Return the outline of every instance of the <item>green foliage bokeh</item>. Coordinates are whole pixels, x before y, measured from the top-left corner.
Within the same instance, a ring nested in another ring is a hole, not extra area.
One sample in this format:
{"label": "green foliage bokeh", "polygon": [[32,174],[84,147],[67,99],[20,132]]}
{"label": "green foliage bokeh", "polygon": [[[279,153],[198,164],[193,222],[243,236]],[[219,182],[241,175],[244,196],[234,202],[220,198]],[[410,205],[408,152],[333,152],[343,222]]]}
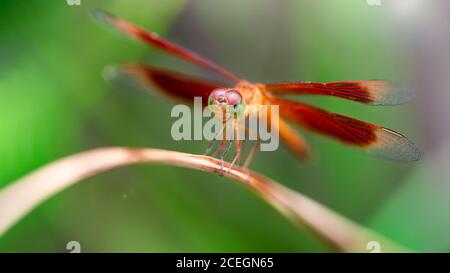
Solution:
{"label": "green foliage bokeh", "polygon": [[[82,1],[82,6],[70,7],[63,1],[4,1],[0,2],[0,187],[57,158],[94,147],[118,145],[140,147],[154,147],[201,153],[208,143],[199,141],[175,142],[170,135],[172,102],[157,96],[131,92],[104,82],[101,69],[110,64],[142,61],[176,69],[181,67],[185,73],[205,73],[200,70],[113,33],[95,23],[89,14],[93,8],[102,8],[172,39],[216,61],[242,77],[256,81],[306,80],[321,81],[380,78],[400,82],[408,82],[413,72],[403,65],[409,53],[400,51],[392,41],[394,33],[384,22],[382,13],[362,1],[214,1],[148,0]],[[0,251],[64,252],[67,241],[80,241],[83,251],[217,252],[244,251],[328,251],[327,247],[309,231],[300,232],[270,207],[243,187],[212,174],[166,166],[144,166],[122,168],[89,179],[51,198],[21,221],[0,239]],[[450,248],[449,220],[440,218],[450,203],[444,193],[450,192],[446,186],[436,200],[436,190],[426,182],[432,179],[426,161],[411,164],[383,161],[323,137],[307,134],[315,156],[311,162],[302,164],[281,147],[276,153],[258,153],[252,168],[324,204],[332,209],[417,251],[444,251]],[[413,139],[420,139],[420,128],[415,122],[415,104],[389,108],[375,108],[333,98],[305,98],[310,102],[330,110],[363,119],[405,132]]]}

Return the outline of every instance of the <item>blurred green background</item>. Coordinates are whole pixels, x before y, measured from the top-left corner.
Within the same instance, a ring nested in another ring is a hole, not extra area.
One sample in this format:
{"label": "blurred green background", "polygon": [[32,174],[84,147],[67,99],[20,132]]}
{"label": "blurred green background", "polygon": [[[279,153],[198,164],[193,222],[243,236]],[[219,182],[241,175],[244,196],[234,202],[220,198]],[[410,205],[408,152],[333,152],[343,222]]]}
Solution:
{"label": "blurred green background", "polygon": [[[260,82],[292,80],[331,81],[354,79],[387,79],[417,89],[418,99],[411,104],[395,107],[371,107],[331,98],[306,97],[301,99],[327,109],[396,129],[417,142],[425,154],[421,161],[408,164],[381,160],[323,137],[306,133],[314,154],[313,160],[305,164],[299,162],[286,150],[258,153],[252,168],[312,198],[362,225],[369,227],[416,251],[450,251],[450,170],[450,141],[448,79],[450,68],[450,20],[447,15],[450,10],[449,1],[392,0],[373,6],[362,0],[298,0],[286,1],[264,0],[190,0],[81,0],[81,6],[68,6],[65,0],[27,1],[1,0],[0,9],[0,188],[40,166],[66,155],[96,147],[109,146],[155,147],[197,153],[203,152],[208,142],[172,140],[170,112],[173,102],[154,95],[131,91],[104,81],[100,73],[106,65],[139,61],[192,74],[215,77],[198,68],[115,34],[91,20],[90,11],[94,8],[104,9],[154,31],[217,62],[241,77]],[[49,199],[22,220],[0,239],[0,252],[66,252],[67,241],[79,241],[83,252],[184,252],[265,252],[313,252],[331,251],[322,241],[307,230],[299,231],[246,188],[216,175],[168,166],[140,165],[107,172],[80,183]]]}

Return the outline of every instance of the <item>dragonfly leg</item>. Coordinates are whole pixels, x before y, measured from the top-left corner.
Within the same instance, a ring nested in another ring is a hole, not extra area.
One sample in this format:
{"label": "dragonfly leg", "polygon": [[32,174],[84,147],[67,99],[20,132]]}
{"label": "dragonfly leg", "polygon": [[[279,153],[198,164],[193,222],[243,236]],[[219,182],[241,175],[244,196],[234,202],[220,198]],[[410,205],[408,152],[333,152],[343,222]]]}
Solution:
{"label": "dragonfly leg", "polygon": [[[243,139],[245,140],[242,140],[241,145],[241,150],[244,151],[245,151],[246,143],[247,143],[247,139]],[[237,165],[241,166],[242,164],[241,165],[242,161],[242,157],[241,156],[238,160]]]}
{"label": "dragonfly leg", "polygon": [[208,146],[203,154],[204,155],[209,155],[209,154],[214,146],[215,142],[216,142],[216,138],[215,137],[209,142]]}
{"label": "dragonfly leg", "polygon": [[225,125],[224,127],[223,123],[220,129],[221,130],[218,130],[214,136],[214,137],[209,143],[207,148],[204,153],[204,155],[209,155],[209,154],[214,146],[215,143],[219,134],[224,131]]}
{"label": "dragonfly leg", "polygon": [[236,148],[236,152],[227,170],[221,175],[227,174],[231,169],[239,158],[240,158],[241,152],[241,142],[239,139],[239,133],[238,126],[235,126],[234,129],[235,144]]}
{"label": "dragonfly leg", "polygon": [[257,150],[257,148],[259,144],[259,140],[255,141],[257,142],[254,142],[248,155],[243,165],[244,168],[247,168],[250,164],[253,159],[255,154]]}
{"label": "dragonfly leg", "polygon": [[225,162],[224,160],[226,156],[230,150],[232,146],[233,140],[229,140],[229,141],[228,145],[224,151],[221,156],[221,167],[219,175],[222,176],[223,176],[224,162]]}
{"label": "dragonfly leg", "polygon": [[216,150],[212,155],[214,157],[216,157],[221,151],[225,145],[227,140],[226,139],[225,137],[221,142],[219,146],[218,146]]}
{"label": "dragonfly leg", "polygon": [[240,158],[241,152],[241,144],[239,140],[236,140],[236,152],[229,166],[223,175],[228,173],[234,165],[239,158]]}

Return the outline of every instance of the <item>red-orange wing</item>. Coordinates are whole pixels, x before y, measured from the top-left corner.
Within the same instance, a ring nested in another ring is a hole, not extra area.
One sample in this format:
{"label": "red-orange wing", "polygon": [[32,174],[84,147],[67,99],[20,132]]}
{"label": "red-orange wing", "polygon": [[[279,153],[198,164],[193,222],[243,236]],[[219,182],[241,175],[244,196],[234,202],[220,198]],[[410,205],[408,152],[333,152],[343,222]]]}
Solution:
{"label": "red-orange wing", "polygon": [[278,127],[280,138],[287,147],[295,155],[300,159],[304,161],[310,158],[310,150],[309,146],[303,137],[283,119],[281,117],[279,120]]}
{"label": "red-orange wing", "polygon": [[371,154],[389,159],[403,161],[417,161],[420,157],[420,152],[414,143],[404,136],[392,130],[373,124],[338,114],[329,112],[307,104],[293,101],[278,99],[273,99],[273,104],[279,104],[281,116],[282,115],[302,126],[313,131],[335,138],[347,144],[353,145],[362,148]]}
{"label": "red-orange wing", "polygon": [[112,81],[117,81],[121,83],[131,83],[149,89],[153,86],[160,90],[163,94],[173,98],[180,99],[184,101],[193,103],[195,97],[202,97],[203,105],[207,105],[209,95],[214,88],[225,87],[227,86],[224,84],[214,82],[203,79],[197,78],[174,72],[140,64],[129,64],[127,65],[111,66],[106,68],[104,75],[107,80]]}
{"label": "red-orange wing", "polygon": [[301,95],[321,95],[338,97],[359,102],[362,103],[374,105],[396,105],[408,102],[415,98],[415,94],[412,90],[386,81],[376,80],[362,80],[358,81],[350,81],[325,83],[303,82],[287,82],[271,83],[265,84],[266,89],[272,93],[278,95],[296,94]]}
{"label": "red-orange wing", "polygon": [[167,53],[172,54],[191,62],[199,65],[216,72],[233,81],[238,83],[239,78],[230,72],[211,61],[210,61],[203,57],[182,47],[172,43],[160,37],[157,33],[145,31],[145,30],[131,23],[104,11],[98,10],[94,10],[93,17],[99,21],[125,34],[126,35],[167,52]]}

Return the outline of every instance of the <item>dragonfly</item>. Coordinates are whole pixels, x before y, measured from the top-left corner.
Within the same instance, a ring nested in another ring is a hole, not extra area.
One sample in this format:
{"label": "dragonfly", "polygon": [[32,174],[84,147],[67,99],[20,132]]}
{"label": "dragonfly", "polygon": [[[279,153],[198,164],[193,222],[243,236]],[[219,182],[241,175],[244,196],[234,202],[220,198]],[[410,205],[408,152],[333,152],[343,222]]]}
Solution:
{"label": "dragonfly", "polygon": [[[217,64],[189,50],[160,37],[157,33],[148,31],[132,23],[101,10],[96,10],[92,13],[95,19],[129,37],[173,55],[218,74],[230,82],[229,84],[191,76],[145,64],[123,64],[114,68],[115,75],[123,75],[150,89],[155,88],[170,97],[192,102],[195,97],[201,97],[205,105],[233,106],[240,105],[278,105],[280,115],[276,123],[280,139],[293,154],[301,160],[309,159],[311,153],[309,146],[303,137],[292,125],[298,125],[309,130],[335,139],[345,144],[357,147],[369,154],[387,159],[406,162],[416,161],[420,159],[421,153],[416,145],[405,136],[393,130],[364,121],[331,112],[303,102],[286,99],[286,95],[316,95],[336,97],[368,105],[397,105],[407,103],[415,98],[415,94],[412,90],[390,82],[381,80],[357,80],[321,83],[317,82],[289,82],[255,83],[244,80]],[[241,141],[235,140],[235,152],[229,168],[233,166],[242,153]],[[224,150],[221,157],[223,163],[224,154],[228,152],[231,142],[224,148],[226,142],[222,141],[215,151],[214,156]],[[247,167],[251,162],[256,151],[257,142],[253,146],[243,166]],[[244,116],[250,115],[244,106]],[[207,150],[211,151],[212,140]]]}

